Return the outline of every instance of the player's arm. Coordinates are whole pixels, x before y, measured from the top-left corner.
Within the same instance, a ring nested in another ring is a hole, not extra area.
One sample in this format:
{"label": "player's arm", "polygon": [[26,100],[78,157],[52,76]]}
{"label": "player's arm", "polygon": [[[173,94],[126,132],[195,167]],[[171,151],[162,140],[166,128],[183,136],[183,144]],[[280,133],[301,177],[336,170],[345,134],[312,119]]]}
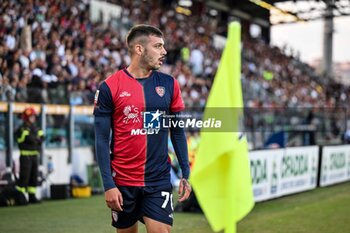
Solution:
{"label": "player's arm", "polygon": [[[188,159],[188,155],[187,142],[184,129],[178,126],[170,128],[170,135],[172,143],[182,171],[182,178],[180,182],[179,191],[179,202],[186,200],[189,196],[192,190],[188,180],[190,172],[190,168]],[[173,93],[170,110],[176,116],[178,116],[181,111],[185,109],[184,103],[182,99],[180,88],[178,82],[174,78]],[[175,120],[179,120],[176,117]]]}
{"label": "player's arm", "polygon": [[100,86],[95,96],[94,118],[95,134],[95,142],[96,156],[99,166],[102,178],[105,191],[105,197],[106,203],[108,207],[115,210],[120,211],[122,210],[123,200],[121,194],[116,186],[112,177],[111,171],[110,150],[110,139],[111,125],[113,109],[113,102],[111,93],[109,88],[104,81]]}
{"label": "player's arm", "polygon": [[[186,200],[189,196],[191,192],[191,187],[188,181],[189,176],[190,172],[190,169],[188,157],[188,153],[187,142],[184,129],[178,126],[176,127],[172,127],[170,130],[170,135],[172,143],[182,171],[182,178],[180,182],[179,189],[179,200],[180,202]],[[177,115],[178,113],[174,114]],[[176,116],[175,119],[176,121]]]}

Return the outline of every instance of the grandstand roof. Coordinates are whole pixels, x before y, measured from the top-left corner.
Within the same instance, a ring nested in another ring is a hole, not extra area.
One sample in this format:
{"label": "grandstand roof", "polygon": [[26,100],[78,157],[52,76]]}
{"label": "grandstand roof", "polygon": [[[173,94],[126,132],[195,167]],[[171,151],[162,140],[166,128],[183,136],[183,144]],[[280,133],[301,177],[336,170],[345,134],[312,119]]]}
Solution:
{"label": "grandstand roof", "polygon": [[248,20],[255,20],[259,24],[266,27],[269,27],[270,23],[269,22],[269,11],[249,1],[229,0],[207,0],[206,3],[207,5],[212,7],[229,13],[240,18]]}
{"label": "grandstand roof", "polygon": [[[270,19],[269,21],[270,14],[269,10],[258,5],[249,0],[245,1],[237,0],[206,0],[207,5],[215,8],[229,13],[240,18],[251,20],[263,26],[268,27],[270,26]],[[291,0],[263,0],[267,3],[273,5],[279,2],[286,2]]]}
{"label": "grandstand roof", "polygon": [[[331,17],[346,16],[350,16],[350,1],[346,0],[305,0],[301,1],[281,0],[249,0],[245,1],[235,0],[206,0],[207,5],[219,10],[226,11],[232,15],[243,19],[250,20],[263,26],[268,27],[270,26],[270,10],[267,8],[274,8],[281,12],[282,14],[292,16],[293,20],[289,20],[288,22],[306,21],[318,19],[329,16]],[[286,9],[276,8],[275,3],[285,3],[288,2],[292,2],[294,7]],[[304,4],[304,7],[298,7],[298,4]],[[282,21],[277,23],[286,23],[287,21]]]}

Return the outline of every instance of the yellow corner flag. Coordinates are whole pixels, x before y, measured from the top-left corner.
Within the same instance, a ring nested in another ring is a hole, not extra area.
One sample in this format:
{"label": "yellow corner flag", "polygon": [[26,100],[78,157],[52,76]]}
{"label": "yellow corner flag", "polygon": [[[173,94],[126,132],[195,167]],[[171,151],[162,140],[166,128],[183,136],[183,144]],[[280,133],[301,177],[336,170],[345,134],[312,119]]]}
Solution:
{"label": "yellow corner flag", "polygon": [[[225,233],[232,233],[236,232],[236,223],[249,213],[254,205],[254,201],[251,182],[250,167],[248,156],[248,145],[245,137],[241,138],[239,132],[201,132],[201,140],[190,180],[200,205],[207,218],[209,223],[214,231],[219,231],[225,229]],[[239,118],[238,114],[233,112],[243,108],[243,102],[240,77],[241,71],[240,32],[240,24],[234,22],[229,25],[228,37],[207,103],[205,113],[206,114],[210,108],[230,108],[232,115],[226,118],[232,119],[234,124],[239,125]]]}

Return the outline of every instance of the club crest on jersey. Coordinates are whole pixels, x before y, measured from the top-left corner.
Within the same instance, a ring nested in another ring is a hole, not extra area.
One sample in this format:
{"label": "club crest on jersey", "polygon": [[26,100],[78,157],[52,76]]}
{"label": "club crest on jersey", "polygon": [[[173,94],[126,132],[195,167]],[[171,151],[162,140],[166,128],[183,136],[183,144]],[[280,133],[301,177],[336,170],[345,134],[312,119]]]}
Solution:
{"label": "club crest on jersey", "polygon": [[162,86],[157,86],[155,89],[157,93],[160,97],[163,97],[165,93],[165,88]]}

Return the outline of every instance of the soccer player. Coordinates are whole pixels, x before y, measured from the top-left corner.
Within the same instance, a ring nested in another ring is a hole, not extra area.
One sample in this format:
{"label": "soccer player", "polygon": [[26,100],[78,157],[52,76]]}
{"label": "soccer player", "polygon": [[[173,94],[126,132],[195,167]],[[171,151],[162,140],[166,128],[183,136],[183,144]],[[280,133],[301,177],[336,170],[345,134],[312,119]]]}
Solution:
{"label": "soccer player", "polygon": [[[170,160],[168,156],[168,129],[162,128],[156,130],[145,127],[146,114],[151,114],[151,121],[158,120],[162,112],[169,114],[176,114],[183,110],[184,106],[178,82],[171,76],[157,71],[164,61],[166,53],[162,32],[153,26],[145,25],[137,25],[130,30],[127,37],[127,44],[131,59],[130,65],[125,69],[120,70],[109,77],[100,85],[96,93],[94,110],[95,122],[96,154],[104,184],[106,205],[112,210],[112,225],[117,228],[117,233],[136,233],[138,229],[137,220],[144,222],[148,233],[159,233],[170,232],[173,220],[172,186],[170,182]],[[182,170],[182,177],[179,188],[179,202],[186,200],[191,192],[191,187],[187,180],[189,176],[189,166],[186,140],[184,129],[179,127],[172,127],[170,131],[171,139]]]}

